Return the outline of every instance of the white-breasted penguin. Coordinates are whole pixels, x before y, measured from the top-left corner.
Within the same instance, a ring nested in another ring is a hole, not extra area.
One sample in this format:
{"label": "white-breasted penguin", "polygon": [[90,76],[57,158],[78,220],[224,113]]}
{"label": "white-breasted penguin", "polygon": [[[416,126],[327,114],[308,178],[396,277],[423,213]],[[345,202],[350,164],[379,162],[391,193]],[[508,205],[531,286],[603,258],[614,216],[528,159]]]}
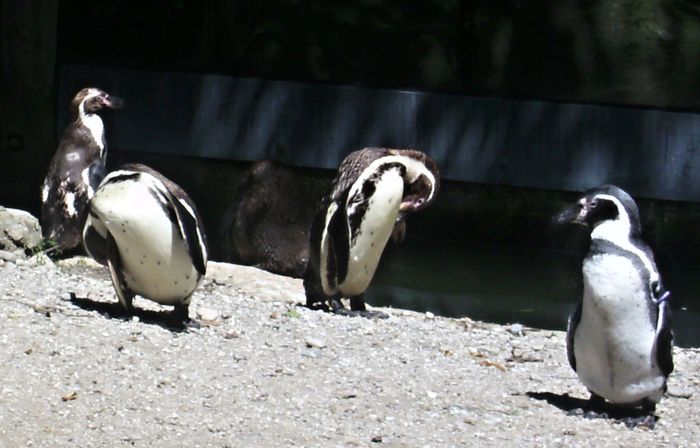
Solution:
{"label": "white-breasted penguin", "polygon": [[396,225],[402,225],[404,217],[408,214],[425,208],[435,199],[439,188],[439,173],[436,163],[423,152],[406,149],[366,148],[348,155],[341,164],[329,192],[322,200],[311,228],[309,262],[303,279],[308,307],[327,301],[331,311],[347,313],[340,299],[349,297],[352,312],[366,313],[363,295],[373,277],[386,244]]}
{"label": "white-breasted penguin", "polygon": [[590,249],[582,264],[583,295],[569,320],[567,332],[567,351],[569,362],[591,394],[589,405],[592,411],[602,408],[604,400],[627,407],[642,407],[648,418],[653,418],[655,407],[665,391],[667,378],[673,369],[670,294],[664,287],[651,250],[641,238],[641,227],[638,209],[633,199],[623,190],[615,186],[607,185],[589,191],[573,206],[559,216],[559,222],[572,222],[589,226],[591,230]]}
{"label": "white-breasted penguin", "polygon": [[161,304],[174,306],[174,319],[183,322],[189,322],[188,309],[192,295],[206,273],[207,255],[206,238],[201,218],[194,203],[180,187],[161,174],[146,166],[137,164],[123,166],[107,175],[99,186],[90,202],[83,235],[86,251],[97,261],[108,266],[119,301],[127,311],[131,311],[133,298],[136,294]]}
{"label": "white-breasted penguin", "polygon": [[79,246],[81,242],[81,235],[86,216],[87,204],[105,174],[105,166],[107,150],[103,123],[100,113],[107,109],[117,109],[122,107],[123,100],[96,88],[84,88],[77,93],[70,104],[71,121],[64,133],[50,164],[48,173],[43,183],[41,191],[41,220],[43,235],[46,239],[53,240],[61,250],[69,250]]}

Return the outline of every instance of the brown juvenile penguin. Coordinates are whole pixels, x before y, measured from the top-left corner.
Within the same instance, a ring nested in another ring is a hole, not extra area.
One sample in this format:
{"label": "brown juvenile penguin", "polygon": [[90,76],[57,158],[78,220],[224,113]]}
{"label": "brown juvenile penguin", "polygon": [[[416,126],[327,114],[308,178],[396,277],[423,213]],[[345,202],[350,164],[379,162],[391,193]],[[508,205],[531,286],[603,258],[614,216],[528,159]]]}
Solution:
{"label": "brown juvenile penguin", "polygon": [[43,236],[47,239],[54,241],[61,250],[69,250],[80,246],[82,229],[86,217],[86,206],[105,174],[105,165],[107,153],[103,122],[100,114],[107,109],[119,109],[124,101],[96,88],[84,88],[77,93],[70,105],[71,121],[60,140],[58,148],[51,162],[41,190],[41,220]]}

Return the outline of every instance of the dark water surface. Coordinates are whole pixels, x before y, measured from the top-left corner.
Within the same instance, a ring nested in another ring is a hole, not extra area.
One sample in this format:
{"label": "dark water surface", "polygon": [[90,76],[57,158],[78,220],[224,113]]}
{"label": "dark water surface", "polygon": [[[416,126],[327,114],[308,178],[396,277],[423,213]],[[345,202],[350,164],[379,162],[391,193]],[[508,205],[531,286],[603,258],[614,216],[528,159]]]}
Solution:
{"label": "dark water surface", "polygon": [[[580,274],[582,255],[564,252],[510,247],[483,247],[421,240],[409,238],[401,247],[388,247],[372,284],[365,297],[369,304],[433,312],[439,315],[454,317],[465,317],[504,324],[517,323],[537,328],[565,330],[568,317],[580,296]],[[676,262],[660,267],[666,284],[673,294],[675,344],[682,346],[700,346],[700,301],[696,293],[700,290],[700,267]]]}

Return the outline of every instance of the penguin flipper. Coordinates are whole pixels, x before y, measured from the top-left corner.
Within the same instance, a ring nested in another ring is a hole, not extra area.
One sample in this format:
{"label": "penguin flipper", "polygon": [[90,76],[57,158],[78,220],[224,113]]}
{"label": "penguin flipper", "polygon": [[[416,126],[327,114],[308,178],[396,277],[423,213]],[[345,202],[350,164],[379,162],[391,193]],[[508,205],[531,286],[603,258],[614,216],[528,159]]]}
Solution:
{"label": "penguin flipper", "polygon": [[674,367],[672,355],[673,343],[673,334],[671,326],[671,308],[669,302],[665,301],[659,305],[658,310],[656,337],[656,350],[657,364],[664,375],[667,376],[673,371]]}
{"label": "penguin flipper", "polygon": [[568,321],[567,330],[566,340],[567,350],[567,355],[569,363],[573,370],[576,371],[576,360],[574,350],[574,340],[576,331],[581,319],[582,307],[582,300],[579,300],[575,309]]}
{"label": "penguin flipper", "polygon": [[117,245],[112,235],[108,233],[106,238],[107,242],[107,263],[114,288],[117,294],[119,301],[124,307],[127,312],[131,312],[134,294],[127,285],[122,273],[122,264]]}
{"label": "penguin flipper", "polygon": [[336,284],[343,283],[347,277],[350,246],[347,211],[343,205],[337,207],[329,221],[327,234],[329,238],[328,262],[329,272],[334,272],[330,268],[332,262],[335,267],[335,272]]}
{"label": "penguin flipper", "polygon": [[200,230],[200,221],[196,210],[191,203],[187,204],[183,198],[169,196],[178,217],[179,228],[185,242],[194,266],[203,277],[206,273],[206,263],[207,259],[206,242],[204,234]]}
{"label": "penguin flipper", "polygon": [[106,238],[97,230],[96,226],[93,222],[92,216],[88,216],[83,232],[83,243],[86,253],[102,265],[107,265],[108,253],[108,243]]}

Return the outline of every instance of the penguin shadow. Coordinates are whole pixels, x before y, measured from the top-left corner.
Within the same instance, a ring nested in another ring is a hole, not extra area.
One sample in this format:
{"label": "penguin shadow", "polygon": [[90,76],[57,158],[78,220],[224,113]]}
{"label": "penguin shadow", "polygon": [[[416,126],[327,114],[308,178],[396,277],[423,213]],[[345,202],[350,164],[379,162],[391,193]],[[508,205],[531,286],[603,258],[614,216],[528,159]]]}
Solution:
{"label": "penguin shadow", "polygon": [[322,311],[334,315],[350,317],[360,317],[372,320],[381,320],[389,318],[389,314],[380,311],[368,310],[352,310],[345,308],[333,308],[324,303],[323,304],[319,303],[311,305],[304,303],[298,302],[294,305],[298,307],[308,309],[314,311]]}
{"label": "penguin shadow", "polygon": [[87,298],[77,297],[74,293],[70,293],[70,302],[82,309],[88,311],[95,311],[108,318],[127,321],[136,316],[140,322],[152,325],[157,325],[169,331],[178,333],[183,332],[189,328],[181,320],[177,319],[171,311],[157,311],[142,309],[134,307],[130,312],[126,311],[122,305],[118,302],[105,302],[97,301]]}
{"label": "penguin shadow", "polygon": [[588,419],[603,419],[610,420],[616,423],[624,423],[628,428],[643,427],[650,429],[654,429],[655,425],[659,418],[655,414],[651,414],[641,408],[635,408],[616,406],[606,402],[592,405],[590,400],[572,397],[567,394],[557,394],[550,392],[527,392],[526,395],[533,399],[545,401],[551,405],[560,409],[570,416]]}

